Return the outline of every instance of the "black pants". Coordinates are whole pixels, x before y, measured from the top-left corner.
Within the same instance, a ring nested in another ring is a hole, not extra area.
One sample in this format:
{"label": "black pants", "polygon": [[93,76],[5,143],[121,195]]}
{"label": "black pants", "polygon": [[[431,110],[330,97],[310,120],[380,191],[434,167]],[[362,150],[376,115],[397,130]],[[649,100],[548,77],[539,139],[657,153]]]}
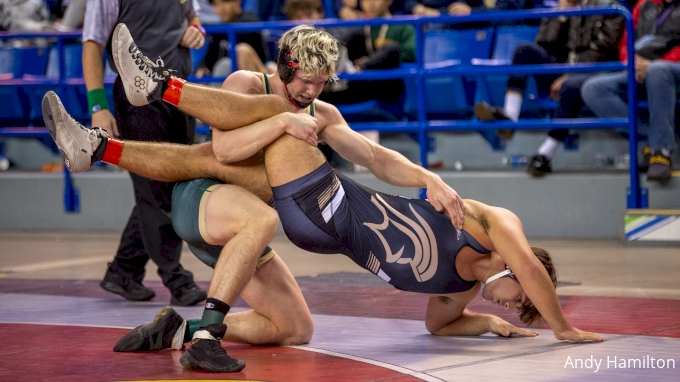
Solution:
{"label": "black pants", "polygon": [[[581,96],[581,87],[585,81],[595,74],[584,74],[574,73],[569,75],[568,79],[563,83],[560,90],[558,106],[555,112],[554,118],[577,118],[584,104],[584,102]],[[563,142],[568,135],[569,129],[556,129],[549,132],[549,136],[555,139]]]}
{"label": "black pants", "polygon": [[[111,271],[129,274],[140,283],[144,276],[146,264],[150,257],[158,267],[158,273],[166,287],[173,291],[188,283],[193,282],[193,274],[181,267],[180,260],[182,242],[172,227],[171,212],[171,195],[175,183],[160,182],[130,173],[133,185],[136,202],[122,236],[119,248],[111,267]],[[142,107],[135,107],[128,102],[120,78],[116,78],[113,91],[116,120],[121,138],[125,140],[160,142],[168,142],[188,144],[193,141],[195,126],[195,119],[162,102],[155,102]]]}
{"label": "black pants", "polygon": [[[549,53],[539,45],[533,43],[531,44],[522,44],[517,47],[514,53],[512,61],[512,65],[528,65],[558,63],[557,58]],[[549,92],[552,82],[560,76],[559,74],[547,74],[543,75],[534,75],[536,82],[539,95],[546,96]],[[528,76],[511,76],[508,81],[507,89],[516,91],[523,94],[526,89]]]}
{"label": "black pants", "polygon": [[[351,104],[376,99],[396,105],[404,92],[403,80],[384,80],[358,81],[354,80],[348,83],[347,89],[335,92],[323,93],[319,98],[324,101],[333,104]],[[361,70],[386,69],[398,68],[400,64],[400,44],[393,42],[386,44],[370,54],[366,49],[366,36],[363,31],[355,30],[347,34],[342,40],[347,44],[348,58],[352,61],[362,57],[367,57],[367,61],[361,66]]]}

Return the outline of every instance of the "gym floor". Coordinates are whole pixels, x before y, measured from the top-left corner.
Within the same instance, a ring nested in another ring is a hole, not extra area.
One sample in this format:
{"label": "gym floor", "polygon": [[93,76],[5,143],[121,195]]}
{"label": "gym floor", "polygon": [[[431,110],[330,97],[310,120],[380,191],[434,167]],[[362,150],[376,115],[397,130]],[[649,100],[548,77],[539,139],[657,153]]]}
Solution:
{"label": "gym floor", "polygon": [[[0,231],[0,335],[4,345],[0,352],[0,381],[210,380],[215,379],[283,381],[407,381],[498,380],[505,377],[523,381],[586,380],[606,381],[680,380],[680,251],[678,247],[630,245],[617,241],[587,240],[530,240],[531,244],[546,248],[553,256],[560,282],[557,290],[567,319],[578,328],[603,334],[607,340],[603,343],[577,344],[556,341],[547,326],[537,326],[538,338],[502,338],[491,334],[478,337],[438,337],[428,334],[423,322],[427,296],[396,290],[340,255],[315,255],[294,247],[284,236],[277,236],[273,245],[297,279],[315,319],[315,335],[308,345],[293,347],[254,346],[222,342],[230,356],[244,360],[248,366],[238,374],[219,374],[184,370],[179,363],[180,351],[168,350],[140,353],[113,353],[113,344],[131,328],[151,321],[159,309],[169,303],[170,295],[160,282],[153,263],[148,263],[145,284],[158,294],[151,302],[130,302],[102,290],[98,285],[117,247],[120,232],[32,232]],[[212,271],[185,249],[181,263],[194,274],[198,284],[207,289]],[[495,314],[519,326],[515,312],[508,312],[478,297],[468,306],[471,310]],[[184,318],[199,317],[203,308],[199,307],[175,308]],[[248,309],[242,300],[233,309]]]}

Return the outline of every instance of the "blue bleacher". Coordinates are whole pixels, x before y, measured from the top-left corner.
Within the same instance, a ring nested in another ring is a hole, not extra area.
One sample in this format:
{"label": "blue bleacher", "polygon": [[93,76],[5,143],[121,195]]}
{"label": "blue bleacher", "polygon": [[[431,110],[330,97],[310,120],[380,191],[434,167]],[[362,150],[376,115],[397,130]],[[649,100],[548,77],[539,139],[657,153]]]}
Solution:
{"label": "blue bleacher", "polygon": [[[496,35],[493,52],[490,61],[479,60],[474,64],[483,65],[506,65],[511,64],[514,52],[519,45],[529,43],[533,43],[538,32],[538,26],[505,26],[496,28]],[[506,88],[507,87],[508,75],[490,75],[478,79],[478,93],[476,96],[476,101],[483,100],[493,105],[503,105]],[[530,76],[525,93],[525,101],[523,104],[523,109],[531,109],[540,108],[547,105],[539,104],[537,100],[542,98],[538,93],[535,81]]]}
{"label": "blue bleacher", "polygon": [[[434,30],[425,32],[424,61],[426,68],[440,68],[452,66],[470,66],[473,59],[479,58],[486,59],[490,57],[493,35],[493,28],[484,29],[454,30]],[[470,113],[472,104],[472,97],[474,93],[473,83],[463,76],[443,76],[427,78],[425,82],[426,111],[429,118],[440,119],[455,117],[465,117]],[[414,104],[412,99],[408,104]],[[414,110],[408,110],[409,115]]]}
{"label": "blue bleacher", "polygon": [[29,47],[21,47],[17,48],[11,47],[0,47],[0,73],[5,74],[11,73],[15,79],[20,79],[25,75],[44,75],[48,59],[49,48]]}
{"label": "blue bleacher", "polygon": [[[0,47],[0,77],[6,80],[17,79],[22,79],[25,75],[30,76],[44,75],[47,63],[48,49],[35,47],[22,47],[20,48]],[[31,121],[31,113],[32,107],[29,100],[29,96],[24,89],[17,87],[3,87],[0,87],[0,97],[3,101],[0,104],[0,126],[27,126]]]}

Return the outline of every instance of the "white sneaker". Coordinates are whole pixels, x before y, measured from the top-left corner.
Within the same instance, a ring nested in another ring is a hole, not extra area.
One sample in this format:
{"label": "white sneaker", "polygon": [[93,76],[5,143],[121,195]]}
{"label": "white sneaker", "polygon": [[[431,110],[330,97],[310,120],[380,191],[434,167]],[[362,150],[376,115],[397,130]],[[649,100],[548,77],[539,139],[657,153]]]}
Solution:
{"label": "white sneaker", "polygon": [[150,102],[162,99],[162,95],[159,89],[159,85],[170,77],[176,71],[165,68],[163,60],[159,57],[155,64],[143,54],[136,45],[127,27],[122,23],[117,25],[113,33],[112,42],[112,55],[119,74],[123,82],[126,95],[131,104],[137,106],[143,106],[149,104]]}
{"label": "white sneaker", "polygon": [[45,124],[57,146],[69,171],[76,173],[82,172],[90,168],[93,162],[92,157],[95,150],[99,147],[103,140],[108,138],[108,134],[99,128],[87,129],[71,117],[64,108],[62,103],[56,93],[49,91],[44,95],[42,103],[42,111]]}

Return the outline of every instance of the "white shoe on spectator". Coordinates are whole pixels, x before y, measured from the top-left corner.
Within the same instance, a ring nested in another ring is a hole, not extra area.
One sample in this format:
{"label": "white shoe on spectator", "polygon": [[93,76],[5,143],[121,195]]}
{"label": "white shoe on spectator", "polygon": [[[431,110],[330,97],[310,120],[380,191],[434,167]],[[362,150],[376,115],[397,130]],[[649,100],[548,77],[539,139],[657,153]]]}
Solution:
{"label": "white shoe on spectator", "polygon": [[154,63],[139,50],[132,37],[127,27],[123,24],[118,24],[113,32],[112,43],[112,55],[119,74],[123,82],[126,95],[131,104],[137,106],[142,106],[158,100],[162,100],[162,83],[168,80],[174,71],[170,69],[165,68],[163,60],[160,58]]}
{"label": "white shoe on spectator", "polygon": [[82,172],[91,167],[93,163],[97,161],[93,156],[104,140],[108,139],[108,134],[103,130],[98,128],[88,129],[80,124],[68,114],[64,108],[62,103],[56,93],[50,91],[45,94],[42,103],[42,111],[45,124],[57,146],[69,171],[76,173]]}

